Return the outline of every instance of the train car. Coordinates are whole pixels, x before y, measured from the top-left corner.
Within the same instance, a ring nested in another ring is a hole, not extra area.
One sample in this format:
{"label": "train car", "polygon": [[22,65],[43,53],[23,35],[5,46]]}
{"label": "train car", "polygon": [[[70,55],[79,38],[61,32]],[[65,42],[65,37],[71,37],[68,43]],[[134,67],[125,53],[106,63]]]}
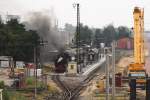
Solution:
{"label": "train car", "polygon": [[66,72],[67,68],[68,62],[70,58],[69,54],[65,52],[61,52],[63,53],[58,54],[55,60],[55,72],[58,73],[62,73]]}
{"label": "train car", "polygon": [[119,39],[117,42],[117,48],[120,49],[125,49],[129,50],[133,49],[133,39],[131,38],[121,38],[123,39]]}

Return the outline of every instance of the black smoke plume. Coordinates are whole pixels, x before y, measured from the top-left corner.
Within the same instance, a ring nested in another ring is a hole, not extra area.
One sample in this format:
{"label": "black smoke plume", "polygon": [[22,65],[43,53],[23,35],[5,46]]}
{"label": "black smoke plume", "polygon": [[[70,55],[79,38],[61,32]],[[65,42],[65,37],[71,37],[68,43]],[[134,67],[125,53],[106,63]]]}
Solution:
{"label": "black smoke plume", "polygon": [[57,22],[56,18],[52,15],[51,15],[46,12],[33,12],[35,13],[31,13],[28,15],[28,19],[25,24],[26,27],[29,31],[29,29],[36,30],[42,40],[47,41],[48,41],[48,44],[43,47],[41,47],[41,60],[44,62],[48,62],[54,58],[54,53],[58,51],[58,52],[66,49],[64,48],[65,44],[64,39],[65,38],[62,33],[58,30],[57,23]]}

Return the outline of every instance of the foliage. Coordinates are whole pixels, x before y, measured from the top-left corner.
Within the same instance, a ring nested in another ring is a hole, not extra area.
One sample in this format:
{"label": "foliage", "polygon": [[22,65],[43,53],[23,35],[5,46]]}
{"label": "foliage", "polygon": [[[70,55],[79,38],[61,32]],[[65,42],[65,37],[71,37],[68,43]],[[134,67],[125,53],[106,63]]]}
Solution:
{"label": "foliage", "polygon": [[0,89],[4,89],[5,83],[4,85],[4,81],[0,81]]}
{"label": "foliage", "polygon": [[104,40],[106,44],[106,46],[110,46],[110,43],[114,40],[116,39],[116,31],[113,25],[109,25],[106,27],[104,27],[103,32],[104,36]]}
{"label": "foliage", "polygon": [[99,43],[104,43],[107,45],[105,46],[110,46],[111,42],[114,40],[116,40],[127,37],[130,37],[131,32],[130,32],[129,28],[128,28],[124,26],[120,26],[117,28],[116,29],[113,25],[109,25],[107,26],[102,29],[96,29],[95,32],[94,42],[95,40],[94,44],[97,46],[99,46]]}
{"label": "foliage", "polygon": [[97,47],[98,47],[101,45],[99,44],[104,42],[104,37],[101,29],[96,29],[95,32],[94,43],[96,46]]}
{"label": "foliage", "polygon": [[[112,24],[108,25],[103,28],[95,28],[97,29],[90,28],[86,25],[80,24],[80,35],[79,33],[80,41],[80,45],[85,44],[91,45],[91,43],[94,43],[94,46],[99,47],[100,45],[100,43],[104,43],[107,45],[105,46],[110,46],[110,45],[113,40],[117,40],[121,38],[128,37],[130,37],[131,32],[130,29],[124,26],[120,26],[117,28],[115,28]],[[66,24],[64,30],[67,32],[72,32],[74,31],[70,31],[76,28],[74,27],[70,24]],[[76,37],[74,37],[75,40]],[[77,35],[73,35],[75,36]]]}
{"label": "foliage", "polygon": [[31,77],[28,77],[25,81],[26,85],[33,85],[34,83],[35,78]]}
{"label": "foliage", "polygon": [[3,92],[3,99],[6,100],[10,100],[9,97],[8,91],[4,89]]}
{"label": "foliage", "polygon": [[86,25],[84,26],[82,23],[80,26],[80,35],[79,33],[80,40],[80,44],[86,44],[84,43],[89,44],[92,42],[92,35],[93,33],[91,29]]}
{"label": "foliage", "polygon": [[[27,87],[25,88],[34,88],[35,86],[35,81],[36,81],[35,77],[28,77],[25,79],[25,83]],[[44,87],[46,86],[42,83],[44,82],[42,82],[37,79],[37,88],[39,88],[39,89]]]}
{"label": "foliage", "polygon": [[12,19],[8,21],[7,20],[6,24],[2,23],[0,23],[0,47],[4,49],[0,49],[0,55],[3,56],[12,56],[14,59],[15,60],[29,61],[33,60],[33,48],[36,44],[37,46],[37,42],[39,38],[38,33],[37,35],[36,31],[29,30],[29,31],[26,30],[24,25],[20,23],[19,23],[17,19]]}
{"label": "foliage", "polygon": [[120,26],[116,29],[118,30],[118,35],[117,39],[124,38],[125,37],[129,37],[131,33],[129,29],[130,28],[128,28],[124,26]]}
{"label": "foliage", "polygon": [[30,100],[28,99],[24,96],[22,92],[18,91],[20,92],[14,91],[6,91],[7,95],[7,99],[5,95],[5,98],[3,95],[4,99],[5,100]]}
{"label": "foliage", "polygon": [[2,91],[3,99],[5,100],[9,100],[9,98],[8,91],[7,91],[5,86],[4,81],[0,81],[0,89],[4,89]]}

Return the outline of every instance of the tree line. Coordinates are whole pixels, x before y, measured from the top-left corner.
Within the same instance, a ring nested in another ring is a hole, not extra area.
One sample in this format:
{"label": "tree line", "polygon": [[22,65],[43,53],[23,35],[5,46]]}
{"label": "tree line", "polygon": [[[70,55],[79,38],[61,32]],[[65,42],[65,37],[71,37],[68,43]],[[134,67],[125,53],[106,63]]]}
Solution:
{"label": "tree line", "polygon": [[[120,26],[116,28],[111,24],[106,26],[103,28],[91,28],[86,25],[80,24],[80,45],[85,44],[89,44],[89,45],[93,44],[95,46],[99,46],[101,42],[102,43],[104,43],[107,45],[105,46],[110,46],[110,45],[113,40],[117,40],[123,38],[132,36],[131,35],[131,29],[127,28],[129,27],[124,26]],[[70,26],[72,25],[66,24],[66,26]]]}
{"label": "tree line", "polygon": [[1,21],[0,24],[0,56],[9,56],[14,57],[12,58],[16,61],[20,60],[18,61],[25,61],[30,62],[28,61],[33,61],[34,47],[38,45],[37,41],[39,40],[39,37],[36,31],[31,30],[27,30],[25,29],[25,25],[24,25],[21,23],[16,19],[12,19],[10,20],[5,23]]}
{"label": "tree line", "polygon": [[107,26],[102,29],[95,29],[94,36],[94,45],[96,45],[96,46],[100,44],[98,43],[104,43],[107,45],[105,46],[110,46],[111,42],[114,40],[118,40],[122,38],[127,38],[125,37],[130,38],[131,36],[131,31],[128,27],[122,26],[120,26],[116,28],[112,25],[109,25]]}

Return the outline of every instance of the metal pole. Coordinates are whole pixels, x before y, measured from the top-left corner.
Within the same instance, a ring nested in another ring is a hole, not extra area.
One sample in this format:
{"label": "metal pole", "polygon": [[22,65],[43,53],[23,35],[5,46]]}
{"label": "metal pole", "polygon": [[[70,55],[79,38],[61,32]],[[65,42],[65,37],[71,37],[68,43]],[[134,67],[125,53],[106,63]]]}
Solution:
{"label": "metal pole", "polygon": [[146,100],[150,100],[150,78],[147,78],[146,81]]}
{"label": "metal pole", "polygon": [[1,90],[1,100],[3,100],[3,95]]}
{"label": "metal pole", "polygon": [[113,40],[112,49],[112,100],[115,100],[115,91],[116,93],[115,88],[115,40]]}
{"label": "metal pole", "polygon": [[79,51],[80,47],[80,42],[79,44],[80,40],[80,14],[79,9],[80,11],[79,7],[79,3],[76,4],[77,8],[77,25],[76,34],[76,38],[77,52],[77,65],[79,68],[79,73],[81,70],[80,66],[81,67],[80,65],[79,67],[80,57],[80,49]]}
{"label": "metal pole", "polygon": [[37,47],[35,45],[34,50],[34,63],[35,65],[34,70],[35,82],[35,91],[34,89],[35,94],[34,97],[35,95],[35,100],[36,100],[37,94]]}
{"label": "metal pole", "polygon": [[109,56],[110,55],[106,54],[106,65],[105,69],[106,73],[106,100],[109,100]]}
{"label": "metal pole", "polygon": [[136,100],[136,79],[134,78],[132,79],[131,79],[129,83],[130,87],[130,100]]}
{"label": "metal pole", "polygon": [[0,97],[1,99],[0,100],[3,100],[3,89],[0,89]]}

